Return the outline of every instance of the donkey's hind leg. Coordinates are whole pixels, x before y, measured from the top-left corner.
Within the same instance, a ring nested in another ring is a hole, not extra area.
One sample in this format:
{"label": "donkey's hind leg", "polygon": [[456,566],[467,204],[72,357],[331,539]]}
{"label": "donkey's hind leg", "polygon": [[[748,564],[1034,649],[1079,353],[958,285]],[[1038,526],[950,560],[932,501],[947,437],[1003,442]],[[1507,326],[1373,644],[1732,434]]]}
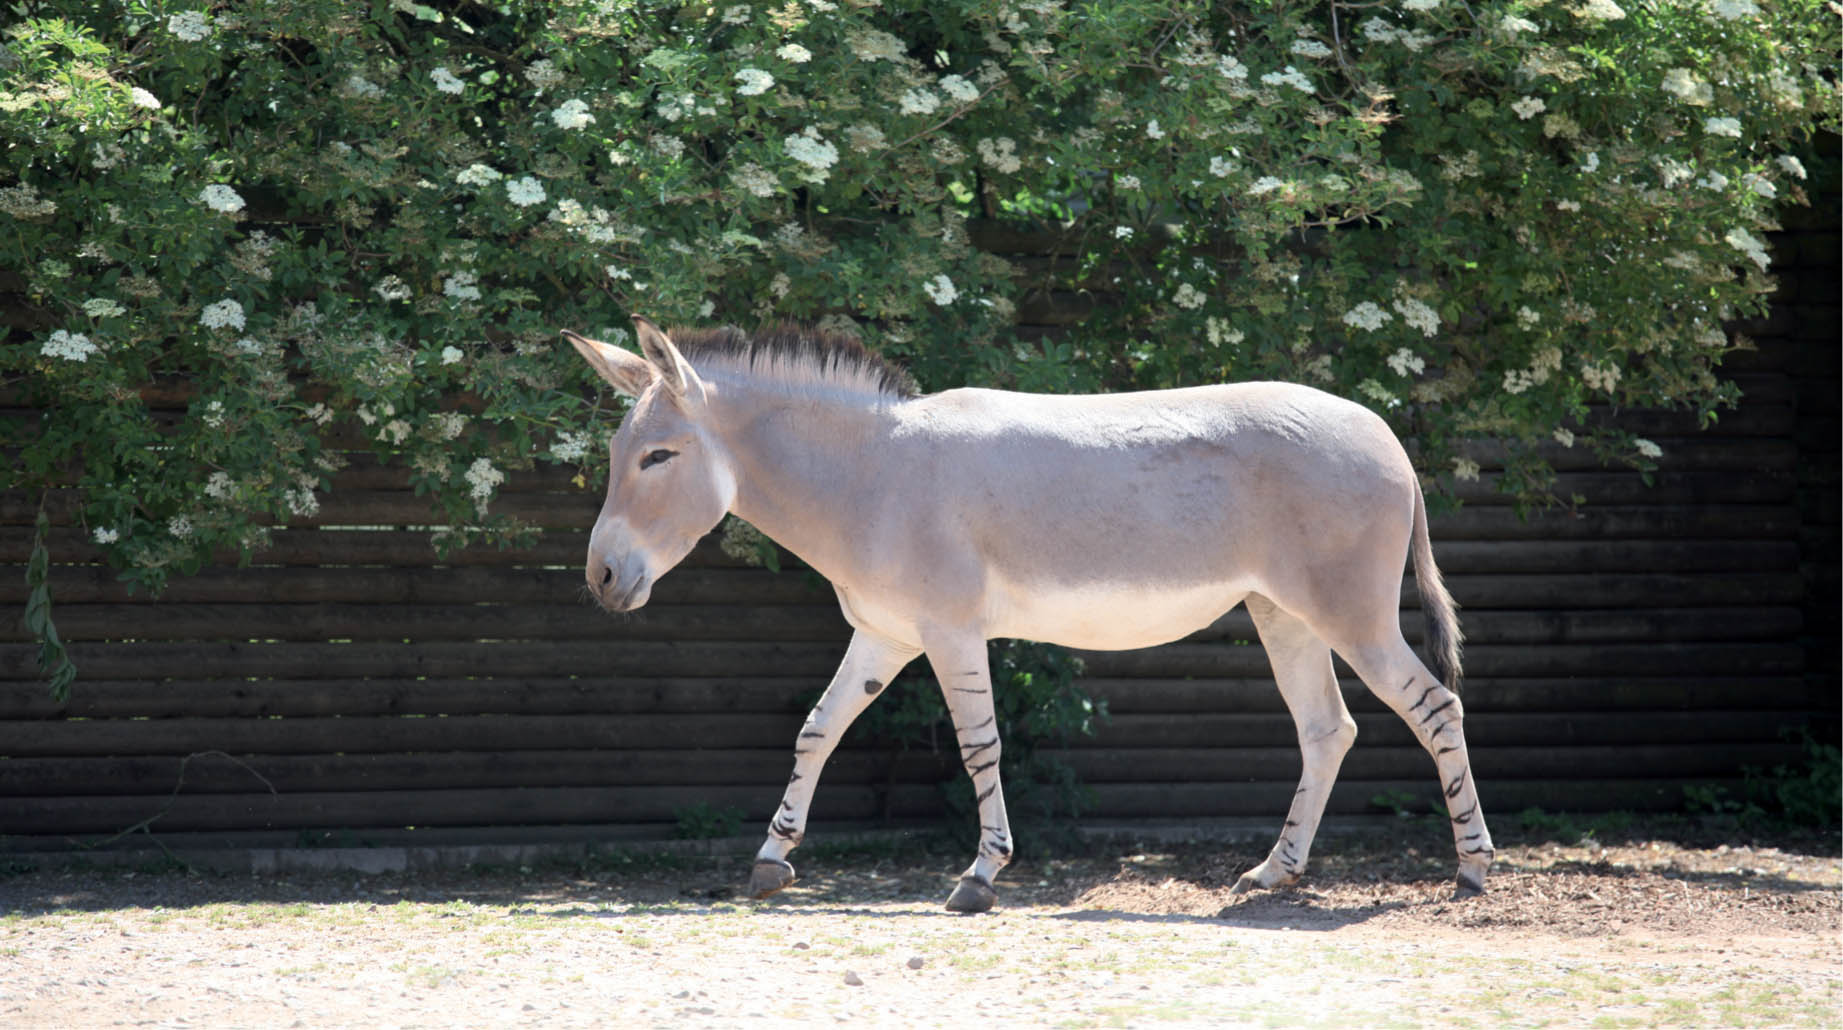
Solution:
{"label": "donkey's hind leg", "polygon": [[1369,688],[1409,725],[1420,742],[1433,758],[1453,829],[1459,861],[1455,884],[1460,895],[1482,892],[1494,851],[1476,791],[1463,730],[1463,707],[1459,698],[1428,669],[1401,636],[1393,615],[1385,626],[1377,628],[1380,641],[1338,649]]}
{"label": "donkey's hind leg", "polygon": [[1251,595],[1245,600],[1272,666],[1278,688],[1294,720],[1302,758],[1302,775],[1278,840],[1265,860],[1241,876],[1233,888],[1236,893],[1293,882],[1303,871],[1331,789],[1343,759],[1356,738],[1358,728],[1346,709],[1334,674],[1328,646],[1301,620],[1259,595]]}

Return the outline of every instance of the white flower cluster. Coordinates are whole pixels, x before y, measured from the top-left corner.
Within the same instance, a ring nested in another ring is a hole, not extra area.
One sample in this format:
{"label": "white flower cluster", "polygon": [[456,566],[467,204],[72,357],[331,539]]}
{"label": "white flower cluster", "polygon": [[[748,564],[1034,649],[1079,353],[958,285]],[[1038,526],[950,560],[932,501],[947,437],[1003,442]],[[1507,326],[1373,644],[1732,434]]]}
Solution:
{"label": "white flower cluster", "polygon": [[505,183],[509,202],[516,206],[527,207],[542,203],[546,198],[545,190],[534,176],[526,176],[519,179],[509,180]]}
{"label": "white flower cluster", "polygon": [[1421,330],[1425,336],[1431,337],[1437,335],[1440,325],[1439,314],[1430,306],[1416,298],[1402,297],[1395,300],[1392,305],[1394,309],[1410,327]]}
{"label": "white flower cluster", "polygon": [[807,48],[798,44],[791,43],[782,46],[775,51],[777,57],[790,63],[799,64],[810,62],[813,55]]}
{"label": "white flower cluster", "polygon": [[551,112],[551,119],[557,127],[567,130],[580,130],[595,122],[595,117],[589,113],[587,102],[579,98],[573,98],[560,105]]}
{"label": "white flower cluster", "polygon": [[245,325],[245,313],[241,304],[233,299],[225,299],[206,306],[201,313],[200,324],[207,328],[229,328],[242,329]]}
{"label": "white flower cluster", "polygon": [[1436,37],[1422,30],[1401,28],[1373,16],[1359,25],[1359,31],[1366,40],[1381,43],[1394,43],[1402,46],[1411,52],[1418,52],[1433,43]]}
{"label": "white flower cluster", "polygon": [[1754,0],[1713,0],[1709,6],[1710,13],[1721,19],[1730,21],[1758,15],[1760,10]]}
{"label": "white flower cluster", "polygon": [[455,95],[461,95],[464,91],[464,83],[445,66],[439,66],[431,70],[430,76],[437,90],[444,93]]}
{"label": "white flower cluster", "polygon": [[1668,70],[1660,85],[1662,90],[1693,106],[1705,106],[1713,101],[1713,91],[1710,85],[1696,76],[1690,69],[1678,67]]}
{"label": "white flower cluster", "polygon": [[1399,398],[1380,383],[1373,379],[1364,379],[1358,385],[1358,391],[1370,398],[1385,409],[1391,409],[1399,406],[1401,402]]}
{"label": "white flower cluster", "polygon": [[1617,365],[1609,364],[1602,365],[1583,361],[1581,367],[1582,379],[1590,389],[1611,393],[1621,377],[1621,371]]}
{"label": "white flower cluster", "polygon": [[99,350],[86,334],[72,333],[65,330],[58,330],[53,332],[41,347],[41,355],[76,362],[86,362],[88,358]]}
{"label": "white flower cluster", "polygon": [[1737,118],[1729,117],[1710,117],[1704,121],[1704,130],[1708,135],[1725,137],[1738,139],[1742,137],[1742,128],[1741,123]]}
{"label": "white flower cluster", "polygon": [[178,38],[187,42],[199,42],[210,36],[213,30],[208,14],[201,11],[188,10],[178,12],[169,16],[166,23],[166,30]]}
{"label": "white flower cluster", "polygon": [[452,299],[463,301],[479,301],[483,296],[477,285],[478,279],[476,273],[461,271],[453,274],[444,281],[443,290],[444,295]]}
{"label": "white flower cluster", "polygon": [[783,147],[788,157],[808,167],[807,180],[814,182],[824,182],[831,168],[836,164],[839,155],[835,146],[821,138],[816,128],[808,126],[802,133],[785,137]]}
{"label": "white flower cluster", "polygon": [[1478,481],[1480,473],[1480,467],[1476,461],[1463,457],[1453,457],[1453,478],[1463,481]]}
{"label": "white flower cluster", "polygon": [[949,306],[958,298],[958,291],[949,277],[944,274],[939,274],[932,279],[924,282],[922,288],[934,303],[940,306]]}
{"label": "white flower cluster", "polygon": [[85,301],[82,306],[86,315],[92,318],[102,318],[119,316],[126,313],[126,309],[118,302],[111,298],[93,298]]}
{"label": "white flower cluster", "polygon": [[775,80],[769,72],[754,68],[744,68],[737,72],[733,78],[739,83],[736,91],[739,96],[755,96],[763,94],[773,87]]}
{"label": "white flower cluster", "polygon": [[1661,457],[1663,453],[1661,447],[1651,440],[1643,438],[1635,438],[1633,442],[1636,450],[1640,456],[1652,459]]}
{"label": "white flower cluster", "polygon": [[926,115],[934,113],[940,106],[940,99],[931,91],[924,88],[912,88],[903,93],[899,102],[899,113],[904,114],[913,114]]}
{"label": "white flower cluster", "polygon": [[1540,98],[1526,96],[1512,103],[1511,108],[1518,116],[1520,120],[1527,120],[1537,114],[1546,110],[1546,102]]}
{"label": "white flower cluster", "polygon": [[462,185],[481,187],[503,178],[503,174],[485,164],[474,163],[456,174],[456,182]]}
{"label": "white flower cluster", "polygon": [[530,63],[523,72],[524,76],[532,85],[540,90],[545,90],[561,84],[565,78],[562,72],[558,70],[550,59],[541,59]]}
{"label": "white flower cluster", "polygon": [[1212,316],[1206,319],[1205,327],[1207,339],[1213,346],[1238,345],[1245,339],[1245,334],[1223,319]]}
{"label": "white flower cluster", "polygon": [[1743,229],[1737,228],[1728,232],[1724,237],[1724,241],[1741,251],[1763,271],[1767,269],[1771,260],[1764,243]]}
{"label": "white flower cluster", "polygon": [[1316,40],[1304,38],[1294,40],[1289,49],[1291,53],[1300,56],[1315,59],[1320,59],[1331,56],[1332,52],[1329,47]]}
{"label": "white flower cluster", "polygon": [[117,542],[121,538],[118,530],[111,528],[97,528],[93,534],[93,541],[99,545],[105,545]]}
{"label": "white flower cluster", "polygon": [[1404,0],[1402,6],[1404,10],[1422,12],[1436,10],[1441,4],[1443,0]]}
{"label": "white flower cluster", "polygon": [[0,187],[0,210],[16,218],[31,218],[47,216],[56,212],[57,204],[53,201],[40,197],[35,186],[29,183],[23,183],[10,187]]}
{"label": "white flower cluster", "polygon": [[130,102],[139,107],[151,110],[158,110],[162,108],[162,102],[146,89],[137,86],[130,89]]}
{"label": "white flower cluster", "polygon": [[1221,156],[1212,156],[1210,160],[1210,173],[1217,177],[1226,177],[1233,172],[1238,170],[1239,166],[1235,161]]}
{"label": "white flower cluster", "polygon": [[1347,325],[1368,331],[1377,331],[1392,317],[1375,302],[1365,301],[1356,305],[1343,315],[1341,321]]}
{"label": "white flower cluster", "polygon": [[444,347],[440,354],[440,363],[445,366],[461,362],[465,354],[458,348],[450,345]]}
{"label": "white flower cluster", "polygon": [[490,499],[497,487],[503,483],[505,478],[504,473],[493,466],[489,459],[482,457],[474,460],[464,476],[470,488],[470,494],[477,504],[483,508],[486,501]]}
{"label": "white flower cluster", "polygon": [[1288,85],[1304,93],[1314,93],[1315,87],[1293,65],[1286,65],[1283,71],[1267,73],[1261,76],[1261,83],[1270,86]]}
{"label": "white flower cluster", "polygon": [[900,40],[891,34],[876,29],[856,29],[846,35],[847,46],[858,59],[865,62],[884,60],[899,64],[906,60],[906,49]]}
{"label": "white flower cluster", "polygon": [[1205,295],[1189,283],[1182,283],[1173,294],[1172,301],[1181,308],[1189,310],[1194,310],[1203,306],[1207,299]]}
{"label": "white flower cluster", "polygon": [[779,178],[771,172],[754,163],[747,163],[732,171],[731,180],[734,185],[757,197],[772,197],[782,188]]}
{"label": "white flower cluster", "polygon": [[391,274],[385,276],[374,285],[373,290],[378,296],[388,302],[409,300],[413,294],[408,284],[399,275]]}
{"label": "white flower cluster", "polygon": [[1570,13],[1581,19],[1591,21],[1611,21],[1624,19],[1626,15],[1624,10],[1611,0],[1583,0],[1578,5],[1570,9]]}
{"label": "white flower cluster", "polygon": [[985,138],[978,141],[976,148],[983,162],[990,167],[1002,174],[1010,174],[1018,172],[1022,166],[1022,162],[1016,151],[1016,143],[1012,138],[1000,136],[995,139]]}
{"label": "white flower cluster", "polygon": [[979,95],[978,87],[962,76],[955,74],[949,74],[940,79],[938,85],[953,101],[961,103],[969,103],[978,99]]}
{"label": "white flower cluster", "polygon": [[1263,176],[1250,185],[1247,191],[1248,195],[1258,197],[1282,188],[1286,185],[1281,179],[1271,176]]}
{"label": "white flower cluster", "polygon": [[183,515],[175,515],[168,520],[166,528],[168,533],[172,536],[179,539],[185,539],[192,536],[194,528],[189,518]]}
{"label": "white flower cluster", "polygon": [[1407,377],[1423,373],[1425,368],[1425,360],[1406,347],[1399,349],[1387,358],[1387,364],[1398,376]]}
{"label": "white flower cluster", "polygon": [[551,456],[560,462],[571,463],[580,461],[587,455],[590,441],[588,435],[567,431],[560,431],[551,448]]}
{"label": "white flower cluster", "polygon": [[358,73],[352,73],[344,82],[341,87],[341,91],[344,95],[361,99],[377,99],[384,95],[384,89]]}

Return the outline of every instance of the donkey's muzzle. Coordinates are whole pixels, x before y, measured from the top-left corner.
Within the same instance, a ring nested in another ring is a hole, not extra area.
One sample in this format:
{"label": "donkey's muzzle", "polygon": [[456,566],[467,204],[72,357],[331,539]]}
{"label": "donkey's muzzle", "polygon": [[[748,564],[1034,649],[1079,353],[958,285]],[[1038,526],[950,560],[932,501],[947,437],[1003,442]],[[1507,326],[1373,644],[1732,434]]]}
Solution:
{"label": "donkey's muzzle", "polygon": [[623,562],[607,561],[591,563],[586,572],[588,590],[599,605],[608,611],[621,612],[634,610],[644,605],[650,596],[652,580],[641,563],[630,560]]}

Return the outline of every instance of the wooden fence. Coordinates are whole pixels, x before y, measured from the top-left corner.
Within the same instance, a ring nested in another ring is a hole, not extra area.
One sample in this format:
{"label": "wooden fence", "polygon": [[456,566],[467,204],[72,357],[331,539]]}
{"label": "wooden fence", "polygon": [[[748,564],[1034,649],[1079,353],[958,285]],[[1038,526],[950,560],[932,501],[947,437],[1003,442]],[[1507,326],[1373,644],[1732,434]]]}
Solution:
{"label": "wooden fence", "polygon": [[[666,824],[699,803],[765,822],[777,801],[802,713],[795,700],[828,678],[847,635],[828,588],[809,573],[742,567],[706,540],[638,615],[611,619],[583,601],[580,565],[599,500],[553,473],[513,477],[498,505],[549,529],[531,551],[468,553],[438,564],[419,525],[430,518],[401,473],[361,462],[342,474],[314,520],[281,531],[253,569],[214,568],[175,582],[158,602],[127,594],[74,526],[53,532],[55,615],[82,673],[68,704],[50,701],[16,619],[0,630],[0,851],[64,846],[158,817],[158,831],[304,831],[466,827],[482,839],[533,826]],[[1581,513],[1519,519],[1490,491],[1491,461],[1458,513],[1434,520],[1435,554],[1464,610],[1469,741],[1488,812],[1680,808],[1686,784],[1735,785],[1744,770],[1797,757],[1788,730],[1837,721],[1837,239],[1834,211],[1776,239],[1782,257],[1797,255],[1773,317],[1748,328],[1762,348],[1730,364],[1748,399],[1705,433],[1680,414],[1622,413],[1620,422],[1660,443],[1666,455],[1653,487],[1557,447],[1563,489],[1591,498]],[[1294,736],[1245,613],[1236,613],[1183,642],[1146,651],[1088,654],[1085,687],[1114,712],[1099,737],[1063,753],[1093,790],[1095,818],[1281,816],[1299,771]],[[951,755],[844,750],[830,764],[814,810],[819,821],[909,819],[936,814]],[[1345,685],[1361,734],[1330,803],[1334,812],[1374,811],[1380,794],[1436,798],[1432,765],[1403,725],[1350,679]],[[11,491],[0,499],[0,603],[18,612],[37,498]],[[1412,580],[1404,588],[1406,632],[1420,639]]]}

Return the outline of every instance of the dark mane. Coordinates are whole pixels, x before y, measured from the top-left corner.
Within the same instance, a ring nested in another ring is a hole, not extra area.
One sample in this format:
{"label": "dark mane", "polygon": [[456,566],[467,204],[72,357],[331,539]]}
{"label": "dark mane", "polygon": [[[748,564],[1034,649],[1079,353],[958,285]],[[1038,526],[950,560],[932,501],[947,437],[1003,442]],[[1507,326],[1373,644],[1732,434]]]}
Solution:
{"label": "dark mane", "polygon": [[920,389],[908,372],[867,349],[855,335],[784,323],[751,333],[734,327],[674,329],[667,334],[694,368],[713,363],[738,368],[761,376],[796,374],[810,383],[866,388],[882,395],[902,399],[920,396]]}

